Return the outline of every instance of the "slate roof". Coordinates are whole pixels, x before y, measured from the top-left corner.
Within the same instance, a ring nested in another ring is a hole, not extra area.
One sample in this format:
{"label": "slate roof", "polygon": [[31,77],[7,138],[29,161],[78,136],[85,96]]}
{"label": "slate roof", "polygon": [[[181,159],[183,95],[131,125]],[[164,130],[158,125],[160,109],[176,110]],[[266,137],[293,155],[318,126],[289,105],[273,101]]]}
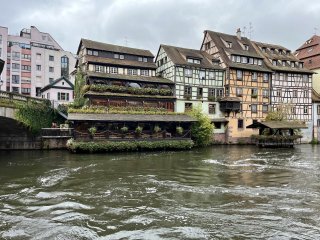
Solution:
{"label": "slate roof", "polygon": [[[209,54],[204,51],[184,48],[166,45],[160,45],[160,49],[162,47],[172,62],[176,65],[183,66],[187,66],[201,68],[212,69],[216,69],[223,70],[223,68],[218,65],[214,65],[211,60],[216,60]],[[188,57],[200,60],[200,64],[193,63],[189,63],[187,60]]]}
{"label": "slate roof", "polygon": [[304,66],[309,69],[316,69],[320,68],[320,56],[319,58],[320,52],[320,36],[314,35],[301,46],[296,50],[296,55],[300,60],[304,61]]}
{"label": "slate roof", "polygon": [[263,122],[257,122],[247,126],[247,128],[257,128],[262,127],[274,129],[297,129],[306,128],[308,127],[304,124],[299,123],[291,121],[265,121]]}
{"label": "slate roof", "polygon": [[[206,30],[205,34],[207,33],[213,41],[219,52],[221,57],[227,66],[227,67],[243,69],[249,70],[266,72],[270,72],[264,62],[261,66],[252,64],[236,63],[232,62],[227,55],[236,55],[243,56],[252,57],[260,59],[264,59],[256,50],[252,43],[248,38],[244,37],[239,38],[235,35],[231,35],[223,33]],[[227,48],[225,43],[229,42],[233,45],[231,48]],[[249,50],[244,50],[242,46],[247,45]]]}
{"label": "slate roof", "polygon": [[139,67],[144,68],[155,69],[157,68],[155,63],[153,62],[141,62],[137,61],[123,60],[111,58],[102,57],[86,55],[85,57],[85,61],[88,62],[105,64],[119,66]]}
{"label": "slate roof", "polygon": [[152,57],[153,59],[154,55],[148,50],[140,49],[136,48],[132,48],[123,46],[109,44],[82,38],[80,42],[77,54],[79,54],[80,47],[82,44],[85,48],[97,50],[102,50],[117,53],[121,53],[135,55],[139,56]]}
{"label": "slate roof", "polygon": [[92,72],[89,71],[85,74],[89,77],[105,78],[110,79],[120,80],[124,80],[138,82],[158,83],[174,85],[172,84],[175,84],[170,80],[164,78],[158,77],[151,77],[135,75],[117,74],[110,74],[106,73]]}
{"label": "slate roof", "polygon": [[187,115],[182,115],[160,114],[151,115],[145,114],[93,114],[73,113],[69,113],[68,116],[68,120],[73,121],[94,121],[117,122],[125,122],[129,121],[134,122],[194,122],[197,120]]}
{"label": "slate roof", "polygon": [[[44,92],[49,89],[51,88],[68,89],[74,89],[74,85],[66,78],[64,77],[65,76],[61,77],[57,79],[50,84],[47,85],[40,90],[40,92]],[[59,82],[61,81],[64,81],[68,83],[69,84],[69,88],[68,86],[62,86],[64,87],[58,86],[54,86]]]}

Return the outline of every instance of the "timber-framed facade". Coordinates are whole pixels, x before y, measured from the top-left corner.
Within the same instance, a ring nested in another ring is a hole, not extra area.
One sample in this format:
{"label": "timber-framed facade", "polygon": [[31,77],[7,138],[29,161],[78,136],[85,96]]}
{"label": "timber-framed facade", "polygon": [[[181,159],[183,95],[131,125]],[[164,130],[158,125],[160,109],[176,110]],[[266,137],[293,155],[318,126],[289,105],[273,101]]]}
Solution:
{"label": "timber-framed facade", "polygon": [[[233,109],[232,113],[224,112],[229,121],[228,130],[228,142],[238,142],[248,140],[251,135],[256,133],[257,129],[247,129],[246,126],[255,122],[264,119],[268,113],[270,102],[270,91],[269,93],[272,72],[265,64],[261,55],[260,56],[249,39],[241,36],[240,30],[238,30],[237,35],[230,35],[206,30],[204,33],[204,38],[202,44],[201,49],[216,58],[220,60],[222,66],[226,71],[224,87],[226,98],[222,100],[226,104],[234,104],[236,98],[240,103],[233,106],[239,106],[239,109]],[[229,103],[227,99],[233,100]]]}
{"label": "timber-framed facade", "polygon": [[203,51],[172,46],[164,45],[160,45],[156,59],[157,68],[156,73],[157,76],[170,80],[175,83],[175,88],[174,95],[176,98],[175,112],[181,113],[198,106],[210,117],[215,127],[214,133],[216,141],[225,142],[225,126],[227,122],[220,110],[218,101],[224,97],[224,70],[220,65],[220,61]]}

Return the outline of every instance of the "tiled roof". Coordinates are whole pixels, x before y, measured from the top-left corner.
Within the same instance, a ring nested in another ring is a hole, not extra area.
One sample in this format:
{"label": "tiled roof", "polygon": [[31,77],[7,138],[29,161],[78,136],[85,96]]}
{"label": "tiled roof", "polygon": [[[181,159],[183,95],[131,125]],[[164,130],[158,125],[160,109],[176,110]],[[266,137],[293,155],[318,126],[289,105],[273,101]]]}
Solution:
{"label": "tiled roof", "polygon": [[[208,34],[213,41],[219,52],[221,57],[228,67],[232,67],[251,70],[258,71],[271,72],[264,63],[260,66],[256,65],[240,63],[234,63],[229,59],[228,55],[232,54],[233,55],[245,56],[257,58],[261,59],[263,58],[256,50],[252,43],[248,38],[244,37],[239,38],[235,35],[231,35],[207,30],[204,32]],[[229,42],[232,44],[231,48],[226,47],[225,43]],[[248,51],[243,48],[244,44],[248,46]]]}
{"label": "tiled roof", "polygon": [[88,71],[86,74],[90,77],[105,78],[109,79],[124,80],[139,82],[158,83],[168,84],[173,85],[174,83],[170,80],[160,77],[150,77],[134,75],[116,74],[101,73],[97,72],[92,72]]}
{"label": "tiled roof", "polygon": [[68,116],[68,120],[71,121],[76,121],[74,120],[83,121],[96,121],[117,122],[124,122],[128,121],[141,122],[193,122],[197,121],[193,118],[187,115],[182,115],[160,114],[149,115],[145,114],[93,114],[73,113],[69,113]]}
{"label": "tiled roof", "polygon": [[304,62],[304,66],[309,69],[316,69],[320,68],[320,36],[314,35],[301,46],[296,50],[296,54],[297,58],[298,58]]}
{"label": "tiled roof", "polygon": [[[167,55],[175,65],[180,65],[187,66],[204,68],[211,69],[217,69],[222,70],[222,67],[213,64],[211,60],[215,60],[213,57],[204,51],[194,49],[190,49],[172,46],[166,45],[162,45],[159,47],[162,47],[166,53]],[[195,59],[199,59],[200,60],[200,64],[193,63],[189,63],[187,60],[188,57]]]}
{"label": "tiled roof", "polygon": [[[97,50],[102,50],[111,52],[128,54],[140,56],[150,57],[154,57],[154,55],[148,50],[133,48],[122,46],[115,45],[104,43],[86,39],[81,39],[81,41],[79,47],[81,46],[81,43],[85,48]],[[79,48],[78,51],[79,53]]]}
{"label": "tiled roof", "polygon": [[142,62],[136,61],[124,60],[109,58],[94,56],[85,55],[85,61],[88,62],[100,64],[105,64],[117,66],[125,66],[134,67],[145,68],[156,69],[156,64],[153,62]]}

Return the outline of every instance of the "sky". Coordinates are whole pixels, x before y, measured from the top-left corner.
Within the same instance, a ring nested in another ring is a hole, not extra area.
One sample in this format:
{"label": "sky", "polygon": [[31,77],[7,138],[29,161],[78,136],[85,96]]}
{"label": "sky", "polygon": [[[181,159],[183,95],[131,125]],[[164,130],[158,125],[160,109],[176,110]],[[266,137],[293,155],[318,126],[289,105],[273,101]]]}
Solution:
{"label": "sky", "polygon": [[103,42],[137,48],[147,49],[156,55],[160,44],[172,45],[181,47],[199,49],[202,43],[204,30],[209,30],[232,34],[236,33],[237,28],[242,29],[242,34],[256,41],[281,45],[294,51],[315,33],[320,34],[320,0],[314,0],[190,0],[47,0],[0,0],[0,26],[8,27],[10,34],[19,34],[21,29],[36,26],[40,31],[49,33],[65,50],[76,53],[81,38],[85,38]]}

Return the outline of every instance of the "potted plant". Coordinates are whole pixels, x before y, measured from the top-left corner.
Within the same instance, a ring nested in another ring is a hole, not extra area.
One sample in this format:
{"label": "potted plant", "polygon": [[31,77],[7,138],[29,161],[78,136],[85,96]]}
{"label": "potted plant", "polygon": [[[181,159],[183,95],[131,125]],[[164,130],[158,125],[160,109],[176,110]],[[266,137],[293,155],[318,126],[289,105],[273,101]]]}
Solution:
{"label": "potted plant", "polygon": [[178,126],[177,128],[176,126],[176,132],[180,137],[183,133],[184,129],[182,127]]}
{"label": "potted plant", "polygon": [[142,133],[143,128],[139,126],[135,129],[135,131],[136,137],[140,137]]}
{"label": "potted plant", "polygon": [[120,130],[122,134],[122,137],[123,139],[125,135],[128,131],[128,127],[124,126],[120,129]]}
{"label": "potted plant", "polygon": [[92,127],[88,129],[88,130],[90,134],[90,136],[92,139],[97,131],[96,127]]}
{"label": "potted plant", "polygon": [[157,125],[155,125],[154,129],[154,133],[159,133],[161,130],[161,128]]}

